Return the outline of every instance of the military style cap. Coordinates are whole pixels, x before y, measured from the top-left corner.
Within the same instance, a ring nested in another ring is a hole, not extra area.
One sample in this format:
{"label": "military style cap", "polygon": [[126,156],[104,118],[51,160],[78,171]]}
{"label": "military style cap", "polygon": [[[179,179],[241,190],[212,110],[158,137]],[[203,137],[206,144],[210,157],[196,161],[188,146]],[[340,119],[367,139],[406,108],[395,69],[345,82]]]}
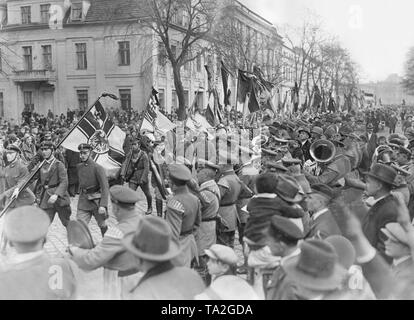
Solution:
{"label": "military style cap", "polygon": [[83,143],[79,145],[78,148],[79,151],[87,150],[91,150],[93,149],[91,145],[86,143]]}
{"label": "military style cap", "polygon": [[41,141],[40,148],[43,148],[54,149],[55,146],[54,145],[52,141],[43,141],[42,143]]}
{"label": "military style cap", "polygon": [[139,197],[137,192],[127,187],[126,187],[119,185],[115,185],[110,188],[110,192],[111,200],[116,203],[129,204],[134,204],[139,201]]}
{"label": "military style cap", "polygon": [[177,180],[186,181],[188,181],[192,179],[191,173],[190,171],[185,165],[181,164],[172,164],[168,166],[169,171],[169,175],[173,178]]}
{"label": "military style cap", "polygon": [[315,125],[312,129],[311,133],[320,134],[318,135],[323,135],[323,129],[320,127],[316,126]]}
{"label": "military style cap", "polygon": [[209,249],[205,250],[205,254],[211,258],[221,261],[229,265],[237,265],[238,259],[237,255],[236,254],[233,249],[227,246],[222,245],[218,244],[213,244]]}
{"label": "military style cap", "polygon": [[22,206],[11,211],[5,216],[4,231],[5,235],[8,240],[13,242],[28,243],[36,241],[46,237],[50,223],[51,223],[50,219],[44,211],[38,208],[31,206]]}
{"label": "military style cap", "polygon": [[412,152],[408,149],[402,146],[400,146],[399,151],[401,153],[405,154],[409,157],[413,156],[412,155]]}
{"label": "military style cap", "polygon": [[16,152],[20,154],[21,153],[21,149],[17,146],[12,144],[9,144],[7,147],[6,152]]}
{"label": "military style cap", "polygon": [[386,228],[381,228],[381,230],[387,237],[395,242],[400,242],[406,245],[410,245],[406,234],[404,230],[400,224],[398,223],[389,223],[384,227]]}
{"label": "military style cap", "polygon": [[273,215],[271,219],[271,222],[269,230],[269,235],[273,237],[275,237],[278,235],[282,235],[287,238],[294,240],[299,240],[304,238],[303,232],[299,229],[299,228],[291,219],[277,215]]}

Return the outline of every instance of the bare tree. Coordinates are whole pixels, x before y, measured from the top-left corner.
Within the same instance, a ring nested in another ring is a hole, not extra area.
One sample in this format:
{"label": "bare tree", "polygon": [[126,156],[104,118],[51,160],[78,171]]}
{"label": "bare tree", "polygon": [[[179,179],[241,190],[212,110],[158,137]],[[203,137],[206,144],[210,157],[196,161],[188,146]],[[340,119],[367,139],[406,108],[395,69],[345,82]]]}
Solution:
{"label": "bare tree", "polygon": [[[209,50],[208,37],[212,29],[218,11],[218,2],[215,0],[137,0],[139,9],[142,14],[143,18],[138,20],[138,25],[152,30],[163,44],[165,48],[165,56],[171,64],[174,80],[175,89],[178,97],[178,120],[184,120],[186,116],[186,110],[184,90],[181,75],[181,70],[184,65],[193,61]],[[178,38],[178,46],[175,44]]]}
{"label": "bare tree", "polygon": [[408,52],[406,57],[405,68],[405,73],[402,82],[402,84],[408,94],[413,95],[414,95],[414,47],[411,47]]}

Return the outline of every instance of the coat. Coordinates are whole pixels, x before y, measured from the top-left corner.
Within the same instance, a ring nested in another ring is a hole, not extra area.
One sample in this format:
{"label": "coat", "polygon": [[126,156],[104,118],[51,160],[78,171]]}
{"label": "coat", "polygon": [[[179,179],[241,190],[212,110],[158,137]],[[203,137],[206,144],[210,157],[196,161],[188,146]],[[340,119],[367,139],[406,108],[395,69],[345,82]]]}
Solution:
{"label": "coat", "polygon": [[121,170],[121,176],[125,176],[124,177],[128,183],[129,182],[139,185],[144,184],[148,182],[149,170],[149,161],[147,153],[144,151],[140,150],[138,156],[137,160],[134,164],[132,158],[134,155],[133,153],[129,153],[126,158],[126,159],[122,165]]}
{"label": "coat", "polygon": [[301,147],[301,148],[303,155],[304,161],[306,162],[307,160],[314,161],[310,153],[310,149],[311,143],[308,139]]}
{"label": "coat", "polygon": [[[3,268],[0,267],[0,300],[63,300],[76,298],[76,289],[77,285],[75,276],[76,266],[67,259],[59,258],[50,258],[44,251],[31,259],[18,263],[7,265]],[[57,287],[52,287],[54,283]]]}
{"label": "coat", "polygon": [[217,183],[220,189],[221,198],[220,201],[220,206],[218,212],[218,214],[221,218],[224,224],[224,232],[231,232],[236,230],[237,222],[237,213],[236,202],[239,198],[242,191],[242,185],[239,179],[232,169],[231,171],[224,172]]}
{"label": "coat", "polygon": [[385,260],[390,263],[392,259],[385,254],[385,242],[387,237],[381,230],[381,228],[385,228],[386,224],[393,222],[397,222],[396,202],[394,198],[391,194],[380,200],[371,207],[364,218],[363,223],[363,229],[364,233],[368,240],[374,248],[376,248]]}
{"label": "coat", "polygon": [[197,245],[196,244],[195,237],[201,222],[201,204],[199,198],[191,193],[186,185],[176,189],[173,196],[168,200],[166,214],[165,213],[166,220],[169,224],[173,233],[173,239],[179,242],[182,249],[182,254],[174,261],[179,265],[184,265],[189,267],[192,259],[198,257]]}
{"label": "coat", "polygon": [[[45,189],[41,188],[40,193],[41,199],[39,199],[39,205],[41,209],[50,209],[56,206],[61,207],[70,205],[70,199],[69,194],[67,190],[68,186],[68,179],[67,172],[65,168],[63,163],[56,159],[55,158],[52,164],[45,163],[39,171],[38,176],[41,185],[44,185]],[[54,194],[58,195],[58,200],[53,204],[48,203],[49,197]]]}
{"label": "coat", "polygon": [[174,267],[169,261],[158,265],[146,273],[135,288],[130,293],[127,299],[132,300],[192,300],[197,295],[203,292],[205,288],[204,282],[198,274],[194,270],[184,267]]}
{"label": "coat", "polygon": [[396,265],[392,264],[392,271],[394,276],[398,279],[406,282],[413,281],[414,279],[414,262],[411,256],[410,255],[407,259]]}
{"label": "coat", "polygon": [[[5,186],[6,190],[4,196],[9,198],[12,196],[14,189],[23,183],[25,177],[29,174],[28,170],[26,166],[21,159],[16,161],[10,164],[4,168],[0,169],[0,177],[5,177]],[[26,189],[22,191],[17,199],[14,204],[9,207],[13,208],[25,205],[33,205],[35,202],[35,196],[33,192],[27,187]]]}
{"label": "coat", "polygon": [[199,228],[196,234],[196,239],[198,254],[200,256],[204,255],[204,251],[209,248],[216,243],[216,220],[219,206],[220,192],[218,187],[215,181],[211,180],[204,183],[200,185],[200,197],[203,199],[201,211],[201,223]]}
{"label": "coat", "polygon": [[85,210],[93,210],[97,209],[97,204],[92,200],[88,200],[87,195],[84,190],[90,189],[94,192],[100,192],[101,196],[98,203],[100,207],[108,208],[109,194],[109,186],[107,178],[105,172],[104,168],[95,162],[91,159],[89,159],[85,162],[80,163],[77,165],[79,184],[80,192],[78,204],[78,209]]}

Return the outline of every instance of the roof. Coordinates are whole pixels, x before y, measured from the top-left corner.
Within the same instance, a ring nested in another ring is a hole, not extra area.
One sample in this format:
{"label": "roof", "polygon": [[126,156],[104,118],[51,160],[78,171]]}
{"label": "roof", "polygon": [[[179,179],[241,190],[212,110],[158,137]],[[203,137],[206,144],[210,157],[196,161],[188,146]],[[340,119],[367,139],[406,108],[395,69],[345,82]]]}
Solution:
{"label": "roof", "polygon": [[90,0],[91,6],[86,16],[85,21],[88,22],[110,21],[119,20],[126,20],[140,17],[142,15],[140,12],[138,2],[137,0]]}

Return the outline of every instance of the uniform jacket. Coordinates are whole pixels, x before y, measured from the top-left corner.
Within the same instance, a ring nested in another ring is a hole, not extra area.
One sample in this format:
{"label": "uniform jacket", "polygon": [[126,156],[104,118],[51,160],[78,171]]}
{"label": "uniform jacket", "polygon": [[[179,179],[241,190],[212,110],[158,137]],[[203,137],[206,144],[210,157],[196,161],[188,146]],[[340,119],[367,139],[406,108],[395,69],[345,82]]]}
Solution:
{"label": "uniform jacket", "polygon": [[365,137],[367,138],[367,150],[369,158],[372,159],[373,153],[374,155],[376,148],[378,147],[377,138],[378,140],[377,135],[378,134],[374,133],[373,132],[369,140],[368,139],[368,135],[369,134],[365,133]]}
{"label": "uniform jacket", "polygon": [[[0,169],[0,177],[5,177],[6,197],[11,197],[15,188],[22,184],[24,182],[24,178],[28,176],[29,173],[27,168],[23,161],[19,159],[5,167]],[[20,193],[18,198],[15,202],[10,208],[26,205],[31,205],[35,203],[35,196],[32,191],[28,187]]]}
{"label": "uniform jacket", "polygon": [[[56,159],[55,159],[50,163],[45,163],[39,171],[38,176],[40,179],[41,186],[45,184],[46,189],[45,192],[42,192],[43,187],[40,191],[43,195],[42,199],[39,199],[40,203],[40,208],[45,209],[54,208],[54,206],[66,206],[70,205],[70,198],[67,190],[68,186],[68,181],[67,172],[65,168],[63,163]],[[49,204],[48,201],[51,195],[55,194],[58,195],[58,200],[53,204]],[[52,186],[51,188],[47,186]]]}
{"label": "uniform jacket", "polygon": [[103,167],[98,164],[91,159],[89,159],[84,163],[79,163],[77,166],[80,192],[78,204],[78,209],[87,210],[93,210],[97,207],[94,201],[86,199],[88,195],[81,191],[87,189],[93,187],[99,188],[98,192],[102,193],[99,202],[99,206],[107,208],[109,199],[109,186],[107,178]]}
{"label": "uniform jacket", "polygon": [[201,204],[199,198],[190,192],[187,186],[183,186],[176,189],[175,193],[167,203],[166,218],[173,232],[173,238],[180,243],[181,253],[178,257],[173,260],[176,265],[190,267],[192,260],[198,257],[197,243],[195,238],[201,223]]}
{"label": "uniform jacket", "polygon": [[395,209],[396,205],[393,195],[389,195],[384,198],[380,200],[371,207],[364,218],[363,225],[363,230],[365,235],[373,247],[377,249],[384,259],[390,263],[392,259],[385,254],[385,247],[384,243],[387,238],[385,234],[381,230],[381,228],[385,228],[385,225],[392,222],[397,222],[397,213]]}
{"label": "uniform jacket", "polygon": [[311,229],[308,235],[311,238],[316,237],[322,239],[324,239],[332,235],[340,235],[342,234],[336,221],[331,212],[327,208],[326,211],[315,218],[314,219],[314,215],[311,220]]}
{"label": "uniform jacket", "polygon": [[74,250],[72,258],[81,269],[88,270],[93,270],[102,267],[113,270],[117,270],[123,272],[133,273],[137,272],[136,267],[135,259],[132,254],[126,251],[121,241],[124,235],[136,230],[140,218],[136,210],[130,211],[120,208],[121,212],[118,214],[122,217],[117,225],[114,226],[110,225],[101,242],[93,249],[87,250],[79,248]]}
{"label": "uniform jacket", "polygon": [[174,267],[170,262],[166,262],[157,266],[151,270],[148,271],[133,290],[128,298],[131,300],[191,300],[205,289],[204,283],[200,276],[193,270],[185,267]]}
{"label": "uniform jacket", "polygon": [[200,185],[200,197],[204,200],[202,201],[201,218],[201,223],[196,235],[196,240],[198,253],[199,257],[203,255],[205,250],[209,248],[212,245],[216,243],[216,220],[214,220],[217,216],[219,206],[220,192],[215,180],[204,182],[204,183]]}
{"label": "uniform jacket", "polygon": [[271,278],[267,284],[265,284],[265,296],[266,300],[299,300],[302,298],[301,289],[299,285],[294,281],[288,277],[286,273],[280,265],[275,270]]}
{"label": "uniform jacket", "polygon": [[[72,299],[76,298],[76,280],[74,272],[77,268],[69,260],[60,258],[50,258],[46,253],[42,253],[28,260],[18,263],[7,265],[2,269],[0,269],[0,300],[10,299],[11,300],[55,300]],[[50,285],[54,283],[53,276],[56,276],[56,284],[62,283],[61,288],[57,287],[55,288]],[[58,277],[62,277],[60,280]]]}
{"label": "uniform jacket", "polygon": [[225,232],[235,231],[237,224],[237,213],[236,202],[239,198],[242,191],[242,185],[239,179],[233,170],[224,172],[217,183],[220,189],[221,198],[220,201],[220,205],[218,213],[222,220],[225,225]]}
{"label": "uniform jacket", "polygon": [[181,235],[195,233],[201,222],[201,204],[199,199],[188,190],[187,185],[177,188],[174,194],[167,203],[166,218],[173,232],[173,238],[178,241]]}
{"label": "uniform jacket", "polygon": [[149,168],[149,161],[148,156],[145,151],[141,150],[139,152],[138,159],[135,163],[131,160],[133,155],[131,152],[127,155],[126,159],[123,164],[121,169],[121,173],[125,175],[126,182],[131,182],[137,184],[143,184],[148,182]]}

